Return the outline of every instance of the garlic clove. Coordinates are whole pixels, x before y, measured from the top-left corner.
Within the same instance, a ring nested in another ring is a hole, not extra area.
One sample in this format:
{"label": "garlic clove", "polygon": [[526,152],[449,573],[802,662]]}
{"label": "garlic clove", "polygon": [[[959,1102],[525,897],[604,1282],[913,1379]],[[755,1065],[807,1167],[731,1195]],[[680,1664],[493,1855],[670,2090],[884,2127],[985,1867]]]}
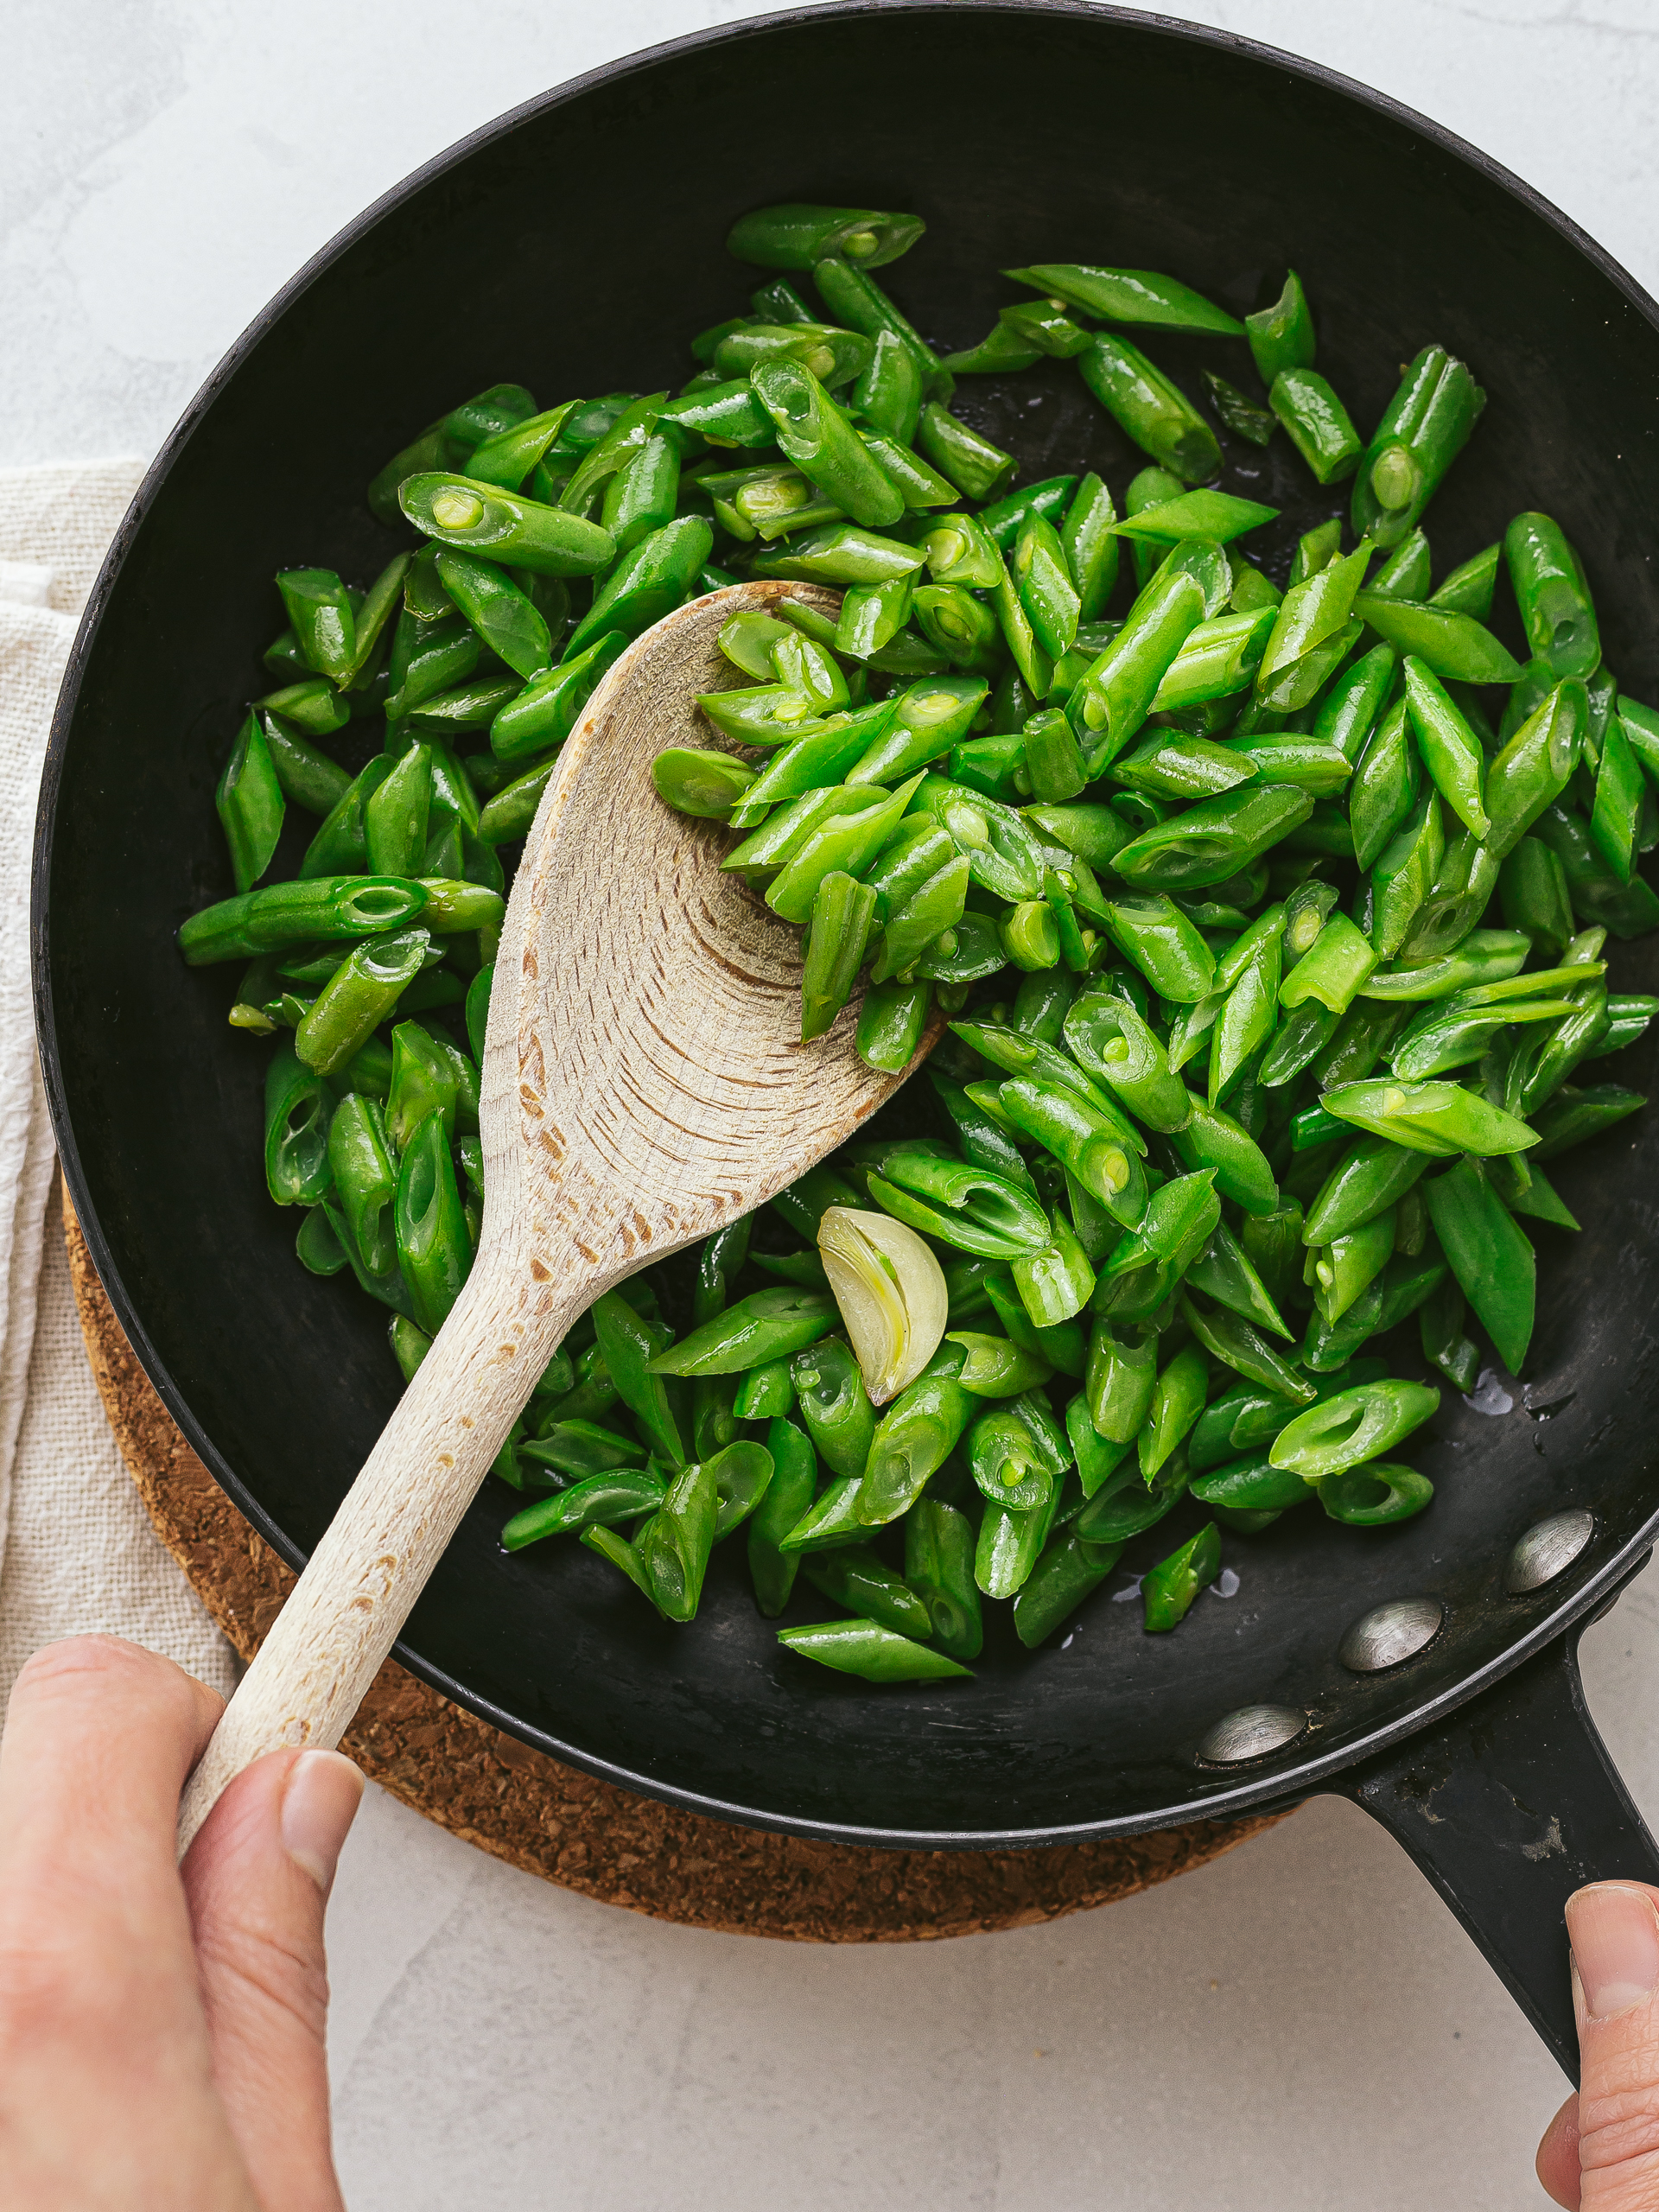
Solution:
{"label": "garlic clove", "polygon": [[939,1346],[948,1319],[948,1294],[941,1266],[932,1250],[915,1230],[887,1215],[833,1205],[823,1213],[818,1233],[818,1249],[872,1403],[885,1405],[915,1379]]}

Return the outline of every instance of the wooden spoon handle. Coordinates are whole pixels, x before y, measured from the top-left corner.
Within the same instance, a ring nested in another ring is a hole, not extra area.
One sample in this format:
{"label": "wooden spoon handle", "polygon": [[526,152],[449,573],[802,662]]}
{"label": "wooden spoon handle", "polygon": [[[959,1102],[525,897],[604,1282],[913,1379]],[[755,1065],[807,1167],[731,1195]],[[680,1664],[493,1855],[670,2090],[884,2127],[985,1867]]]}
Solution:
{"label": "wooden spoon handle", "polygon": [[270,1751],[290,1747],[335,1747],[570,1320],[592,1295],[585,1281],[548,1299],[544,1288],[530,1299],[499,1269],[486,1268],[487,1243],[468,1282],[226,1707],[183,1793],[178,1830],[181,1856],[221,1793],[238,1773]]}

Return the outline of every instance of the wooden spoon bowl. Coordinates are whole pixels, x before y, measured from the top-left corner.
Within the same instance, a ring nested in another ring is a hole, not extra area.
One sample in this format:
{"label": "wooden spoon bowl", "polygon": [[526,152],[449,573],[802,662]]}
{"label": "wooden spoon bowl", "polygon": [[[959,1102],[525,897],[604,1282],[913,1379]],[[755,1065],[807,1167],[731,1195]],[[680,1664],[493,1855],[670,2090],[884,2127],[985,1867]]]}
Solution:
{"label": "wooden spoon bowl", "polygon": [[[509,899],[491,1002],[479,1109],[486,1192],[480,1249],[462,1293],[232,1699],[184,1793],[179,1835],[183,1850],[233,1775],[270,1750],[336,1744],[555,1349],[591,1301],[622,1278],[755,1208],[846,1140],[906,1079],[868,1068],[855,1052],[855,1001],[819,1039],[800,1043],[801,936],[720,865],[731,841],[722,825],[677,815],[655,797],[650,764],[666,746],[709,742],[694,696],[721,686],[729,671],[716,639],[730,614],[791,594],[834,610],[835,596],[792,583],[756,581],[700,597],[655,625],[622,655],[595,692],[542,800]],[[939,1033],[932,1025],[912,1068]]]}

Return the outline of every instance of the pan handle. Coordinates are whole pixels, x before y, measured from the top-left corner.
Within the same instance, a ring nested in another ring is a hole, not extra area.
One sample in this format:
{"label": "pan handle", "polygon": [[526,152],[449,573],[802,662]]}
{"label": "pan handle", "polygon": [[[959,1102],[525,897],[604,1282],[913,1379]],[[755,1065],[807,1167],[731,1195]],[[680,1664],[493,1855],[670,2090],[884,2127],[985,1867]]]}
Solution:
{"label": "pan handle", "polygon": [[1585,1703],[1576,1649],[1586,1621],[1434,1726],[1342,1776],[1335,1787],[1370,1814],[1406,1849],[1462,1923],[1574,2083],[1578,2082],[1578,2048],[1562,1916],[1566,1899],[1587,1881],[1624,1877],[1659,1885],[1659,1852],[1600,1739]]}

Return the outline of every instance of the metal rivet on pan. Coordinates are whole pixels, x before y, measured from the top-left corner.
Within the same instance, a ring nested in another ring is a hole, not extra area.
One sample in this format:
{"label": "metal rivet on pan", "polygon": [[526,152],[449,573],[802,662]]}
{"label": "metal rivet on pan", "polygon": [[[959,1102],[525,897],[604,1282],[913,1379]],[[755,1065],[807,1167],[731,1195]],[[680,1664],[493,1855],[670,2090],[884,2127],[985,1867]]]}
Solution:
{"label": "metal rivet on pan", "polygon": [[1589,1542],[1595,1529],[1593,1516],[1587,1509],[1564,1509],[1534,1525],[1518,1539],[1509,1557],[1504,1580],[1505,1592],[1511,1595],[1526,1594],[1544,1586],[1571,1566]]}
{"label": "metal rivet on pan", "polygon": [[1343,1638],[1338,1654],[1343,1664],[1353,1672],[1379,1671],[1399,1664],[1420,1653],[1436,1635],[1444,1618],[1444,1606],[1438,1598],[1427,1596],[1393,1600],[1373,1610],[1351,1624]]}
{"label": "metal rivet on pan", "polygon": [[1211,1729],[1198,1747],[1198,1758],[1203,1764],[1230,1764],[1260,1758],[1287,1746],[1303,1732],[1308,1726],[1308,1716],[1302,1710],[1262,1703],[1238,1709],[1224,1716]]}

